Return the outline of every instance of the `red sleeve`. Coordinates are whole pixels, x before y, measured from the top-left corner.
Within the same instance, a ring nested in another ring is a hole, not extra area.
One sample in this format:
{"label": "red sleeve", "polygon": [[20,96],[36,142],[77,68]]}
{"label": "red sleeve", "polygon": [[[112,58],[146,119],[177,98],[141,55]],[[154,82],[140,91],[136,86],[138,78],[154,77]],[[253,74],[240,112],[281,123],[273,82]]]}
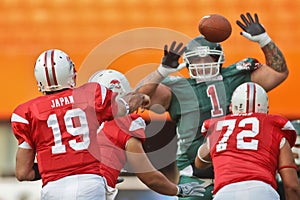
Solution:
{"label": "red sleeve", "polygon": [[22,144],[23,142],[27,142],[33,149],[34,147],[33,142],[32,142],[30,134],[31,134],[29,122],[30,121],[26,118],[27,114],[27,108],[26,104],[22,104],[15,109],[11,117],[11,124],[12,130],[15,136],[18,141],[18,145]]}
{"label": "red sleeve", "polygon": [[280,134],[282,134],[288,141],[291,147],[293,147],[295,144],[297,136],[295,129],[290,121],[286,118],[282,116],[274,116],[278,127],[280,130]]}
{"label": "red sleeve", "polygon": [[[113,104],[112,102],[115,102],[115,98],[116,98],[117,94],[112,92],[112,91],[99,84],[97,84],[98,86],[95,98],[95,108],[97,113],[98,118],[101,118],[102,121],[109,120],[113,119],[113,112],[115,113],[117,112],[117,108],[116,103]],[[116,111],[113,111],[114,108]]]}
{"label": "red sleeve", "polygon": [[205,120],[203,123],[201,128],[201,132],[203,136],[206,136],[211,123],[211,119],[207,119],[209,120]]}
{"label": "red sleeve", "polygon": [[115,121],[119,128],[130,137],[134,137],[139,139],[143,142],[144,142],[146,138],[145,135],[145,129],[146,125],[144,120],[139,115],[135,114],[131,114],[124,117],[116,118]]}

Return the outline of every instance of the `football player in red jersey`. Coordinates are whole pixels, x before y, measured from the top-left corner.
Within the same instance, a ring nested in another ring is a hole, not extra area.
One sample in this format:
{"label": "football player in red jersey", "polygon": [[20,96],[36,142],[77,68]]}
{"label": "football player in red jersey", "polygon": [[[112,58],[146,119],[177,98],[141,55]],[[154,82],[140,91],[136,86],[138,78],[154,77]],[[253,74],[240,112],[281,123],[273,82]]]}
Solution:
{"label": "football player in red jersey", "polygon": [[296,132],[291,122],[283,116],[268,114],[268,98],[267,94],[263,88],[257,84],[249,82],[238,86],[232,95],[231,104],[232,113],[224,117],[205,120],[202,127],[202,134],[206,136],[207,141],[199,147],[195,162],[195,166],[201,168],[207,167],[213,164],[215,174],[214,193],[215,195],[214,200],[227,200],[244,199],[270,200],[281,199],[276,191],[277,187],[275,175],[278,170],[283,182],[284,188],[286,192],[286,200],[300,199],[300,187],[296,167],[291,149],[294,145],[296,140]]}
{"label": "football player in red jersey", "polygon": [[[100,127],[97,137],[100,151],[100,155],[98,158],[100,161],[100,172],[105,178],[107,183],[106,187],[107,191],[107,199],[114,199],[117,194],[117,189],[115,188],[120,171],[124,166],[127,161],[130,168],[137,176],[141,181],[151,189],[161,194],[173,196],[203,196],[202,192],[206,191],[199,183],[190,183],[179,185],[178,186],[170,181],[160,172],[153,167],[146,154],[142,145],[145,140],[145,132],[146,125],[143,119],[137,114],[131,114],[126,116],[117,118],[113,120],[103,122]],[[108,69],[99,71],[92,75],[88,82],[96,82],[110,89],[114,92],[118,93],[120,98],[121,97],[132,89],[126,77],[121,73],[115,70]]]}
{"label": "football player in red jersey", "polygon": [[[75,89],[76,72],[73,63],[68,55],[61,50],[51,49],[42,53],[37,59],[35,65],[34,72],[38,85],[39,89],[44,95],[33,99],[18,106],[13,112],[11,119],[12,129],[18,141],[18,147],[16,157],[16,167],[15,172],[16,178],[20,181],[33,181],[41,178],[43,186],[42,190],[41,199],[100,199],[105,196],[104,185],[104,180],[100,173],[99,166],[99,161],[93,156],[98,154],[96,132],[99,126],[103,121],[112,119],[116,116],[123,116],[149,104],[149,96],[138,93],[125,94],[122,98],[116,98],[116,94],[97,83],[88,83]],[[33,164],[36,156],[37,163]]]}

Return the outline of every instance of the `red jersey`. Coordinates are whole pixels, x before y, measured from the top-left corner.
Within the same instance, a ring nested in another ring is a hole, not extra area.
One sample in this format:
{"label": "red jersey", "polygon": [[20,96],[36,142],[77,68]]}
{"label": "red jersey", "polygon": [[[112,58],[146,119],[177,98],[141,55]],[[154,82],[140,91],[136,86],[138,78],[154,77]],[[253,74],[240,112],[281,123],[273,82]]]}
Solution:
{"label": "red jersey", "polygon": [[44,186],[47,182],[56,180],[69,175],[80,174],[99,174],[99,162],[92,154],[98,154],[96,135],[99,125],[105,120],[109,120],[113,118],[112,109],[112,99],[115,95],[112,96],[113,92],[96,83],[88,83],[80,87],[73,89],[69,89],[56,93],[39,97],[18,106],[14,111],[11,119],[12,129],[18,141],[19,145],[25,142],[29,144],[32,149],[36,151],[39,169]]}
{"label": "red jersey", "polygon": [[100,166],[100,170],[101,174],[105,177],[109,186],[114,188],[116,184],[120,171],[124,166],[126,162],[126,154],[125,150],[127,141],[132,137],[139,138],[143,143],[145,140],[145,129],[146,125],[143,119],[139,115],[135,114],[131,114],[124,117],[116,118],[113,120],[104,122],[101,126],[97,138],[101,154],[99,159],[101,162]]}
{"label": "red jersey", "polygon": [[296,138],[296,132],[288,119],[278,115],[271,115],[260,113],[249,113],[251,114],[230,115],[220,118],[211,119],[204,122],[202,129],[202,133],[208,137],[210,153],[213,163],[215,175],[214,192],[215,193],[224,186],[236,182],[251,180],[259,180],[269,184],[275,189],[277,188],[276,183],[275,174],[278,167],[278,159],[280,148],[280,143],[283,137],[289,142],[290,146],[294,146]]}

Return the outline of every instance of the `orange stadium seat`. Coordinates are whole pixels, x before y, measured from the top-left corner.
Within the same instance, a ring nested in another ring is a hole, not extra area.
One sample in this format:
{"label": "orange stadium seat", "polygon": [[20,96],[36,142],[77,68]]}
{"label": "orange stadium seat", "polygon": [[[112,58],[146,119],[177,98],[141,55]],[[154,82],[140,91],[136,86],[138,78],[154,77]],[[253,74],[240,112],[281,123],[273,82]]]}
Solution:
{"label": "orange stadium seat", "polygon": [[[59,48],[68,53],[74,61],[79,73],[84,73],[84,70],[80,70],[93,50],[104,42],[110,40],[127,31],[139,28],[150,27],[158,27],[179,32],[184,35],[191,38],[199,34],[197,30],[197,24],[202,16],[212,13],[218,13],[227,17],[232,24],[233,30],[232,36],[223,43],[226,56],[226,65],[245,57],[256,57],[264,63],[264,57],[258,46],[247,41],[239,35],[240,30],[235,24],[235,20],[239,18],[240,14],[248,11],[259,13],[261,20],[269,32],[270,37],[275,40],[285,54],[290,71],[290,76],[284,83],[270,93],[270,104],[271,112],[283,114],[291,118],[300,118],[298,92],[300,69],[298,65],[300,37],[300,2],[283,0],[273,1],[249,1],[227,0],[220,1],[214,0],[209,1],[203,0],[195,1],[189,0],[185,1],[177,0],[171,2],[158,0],[146,1],[129,0],[125,1],[115,0],[93,1],[73,1],[69,0],[37,1],[5,0],[0,3],[0,25],[3,29],[0,33],[1,49],[0,59],[2,64],[0,82],[2,94],[0,98],[0,120],[8,120],[14,108],[19,104],[39,95],[33,74],[33,68],[36,57],[44,50],[50,48]],[[94,71],[101,68],[114,68],[128,74],[133,88],[142,77],[133,75],[134,69],[138,66],[143,75],[152,70],[160,61],[162,54],[161,49],[142,48],[138,50],[132,49],[125,53],[114,58],[109,62],[103,62],[104,57],[108,58],[121,48],[134,46],[135,40],[144,38],[137,35],[126,40],[126,37],[108,48],[102,50],[103,54],[99,55],[91,67]],[[167,36],[154,45],[164,44],[172,40],[173,35]],[[155,37],[151,39],[148,34],[150,47]],[[180,75],[186,75],[185,70]],[[86,80],[81,80],[81,84]]]}

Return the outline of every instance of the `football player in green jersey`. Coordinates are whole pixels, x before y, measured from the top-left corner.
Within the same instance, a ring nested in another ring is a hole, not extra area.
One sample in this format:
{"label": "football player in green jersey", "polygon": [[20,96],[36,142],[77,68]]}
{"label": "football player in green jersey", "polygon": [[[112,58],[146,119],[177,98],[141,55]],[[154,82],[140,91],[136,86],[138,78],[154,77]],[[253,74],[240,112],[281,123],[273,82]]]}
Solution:
{"label": "football player in green jersey", "polygon": [[[225,60],[222,47],[219,43],[212,43],[206,40],[203,36],[199,36],[190,41],[185,47],[181,42],[177,45],[174,41],[169,48],[165,44],[163,60],[158,69],[147,76],[141,83],[137,89],[141,92],[147,94],[151,97],[151,104],[159,104],[165,109],[155,110],[160,106],[155,106],[148,108],[156,112],[161,112],[168,111],[172,120],[176,123],[176,128],[178,140],[178,148],[176,156],[176,163],[179,170],[174,170],[173,176],[168,178],[174,181],[180,183],[198,180],[200,182],[207,185],[206,195],[202,199],[211,199],[213,186],[213,170],[212,168],[207,171],[200,171],[195,169],[193,165],[198,148],[202,143],[203,137],[200,133],[200,129],[202,122],[206,119],[214,117],[219,117],[228,114],[231,96],[236,87],[245,82],[251,81],[259,84],[267,91],[269,91],[277,86],[287,78],[288,74],[288,70],[285,59],[281,51],[268,35],[265,29],[259,21],[257,14],[254,14],[254,19],[249,13],[241,14],[241,21],[237,20],[237,24],[242,30],[241,35],[254,42],[257,42],[265,56],[265,64],[259,62],[253,58],[246,58],[227,67],[221,67]],[[171,76],[168,75],[181,69],[183,65],[188,67],[190,78]],[[182,54],[184,63],[179,65],[178,60]]]}

